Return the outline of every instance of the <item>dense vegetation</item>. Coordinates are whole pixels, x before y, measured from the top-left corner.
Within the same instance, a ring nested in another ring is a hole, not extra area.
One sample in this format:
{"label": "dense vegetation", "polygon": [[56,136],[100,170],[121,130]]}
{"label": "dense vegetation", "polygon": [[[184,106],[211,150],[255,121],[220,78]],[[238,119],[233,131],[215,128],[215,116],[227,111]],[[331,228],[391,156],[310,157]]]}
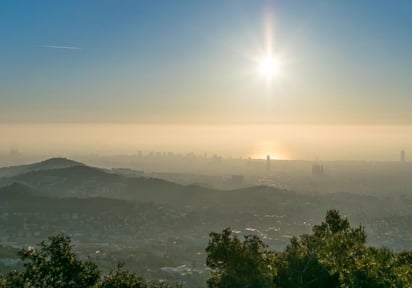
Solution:
{"label": "dense vegetation", "polygon": [[[254,235],[247,235],[242,241],[228,228],[219,233],[211,233],[207,249],[207,265],[213,270],[206,284],[211,288],[229,288],[233,287],[262,288],[270,287],[283,288],[306,287],[310,288],[349,287],[381,288],[392,287],[412,287],[412,251],[396,253],[383,248],[367,247],[366,242],[366,234],[363,227],[351,227],[347,219],[342,218],[335,209],[327,212],[325,221],[313,227],[313,234],[303,234],[300,238],[292,238],[285,250],[281,252],[271,251],[260,238]],[[0,287],[14,288],[23,287],[84,288],[91,287],[110,288],[171,287],[164,283],[148,283],[136,274],[124,271],[120,265],[108,275],[103,276],[97,265],[90,259],[80,260],[73,251],[70,239],[62,234],[49,238],[49,241],[40,243],[38,247],[22,249],[18,254],[24,263],[24,269],[20,271],[12,271],[5,275],[0,275]]]}
{"label": "dense vegetation", "polygon": [[58,235],[50,238],[48,242],[41,242],[36,248],[31,247],[20,250],[18,254],[24,263],[24,271],[12,271],[5,275],[0,275],[0,287],[11,288],[44,288],[89,288],[93,287],[106,288],[167,288],[171,286],[164,283],[153,283],[149,284],[143,279],[135,274],[122,270],[120,264],[116,269],[102,278],[101,273],[96,264],[91,259],[83,260],[79,259],[73,250],[70,238],[63,235]]}
{"label": "dense vegetation", "polygon": [[256,236],[247,236],[241,242],[228,228],[221,233],[211,233],[209,244],[206,250],[208,251],[207,263],[212,269],[212,275],[208,282],[209,288],[248,287],[265,287],[292,288],[296,287],[321,288],[340,287],[344,288],[355,287],[375,288],[394,287],[412,287],[412,252],[395,253],[383,248],[381,249],[366,246],[366,234],[363,227],[352,228],[347,219],[343,219],[335,209],[327,212],[325,221],[313,227],[313,233],[309,235],[302,235],[300,239],[292,238],[290,243],[283,252],[270,251],[266,245]]}

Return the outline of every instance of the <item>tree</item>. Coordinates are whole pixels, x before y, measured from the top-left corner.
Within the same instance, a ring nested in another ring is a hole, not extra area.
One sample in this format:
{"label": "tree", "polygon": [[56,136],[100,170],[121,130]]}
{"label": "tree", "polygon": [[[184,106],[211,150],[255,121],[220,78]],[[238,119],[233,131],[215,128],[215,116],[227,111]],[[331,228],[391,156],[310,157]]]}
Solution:
{"label": "tree", "polygon": [[72,250],[72,245],[69,237],[60,234],[53,237],[49,237],[49,241],[40,243],[37,248],[30,247],[17,252],[24,263],[24,272],[13,271],[7,274],[5,278],[5,287],[11,287],[15,288],[22,287],[42,287],[65,288],[87,288],[92,287],[97,284],[100,277],[100,272],[97,267],[97,265],[90,260],[83,261],[79,260]]}
{"label": "tree", "polygon": [[[98,287],[101,288],[172,288],[166,283],[154,283],[148,284],[143,278],[138,276],[134,273],[122,270],[124,264],[119,263],[116,270],[105,276],[101,282]],[[181,287],[180,285],[175,288]]]}
{"label": "tree", "polygon": [[[96,264],[90,259],[83,261],[79,259],[73,251],[73,248],[69,237],[60,234],[49,238],[48,242],[41,242],[36,248],[30,247],[19,251],[18,255],[24,263],[24,271],[20,272],[14,270],[3,276],[0,274],[0,288],[87,288],[172,288],[166,283],[153,283],[149,284],[142,278],[133,273],[122,270],[123,265],[118,264],[117,269],[101,279],[101,273]],[[178,284],[175,288],[182,288]]]}
{"label": "tree", "polygon": [[256,236],[245,236],[244,241],[240,241],[228,228],[221,233],[210,233],[210,239],[206,251],[208,253],[206,263],[212,270],[212,277],[206,282],[210,288],[222,288],[237,287],[242,288],[273,287],[273,269],[272,271],[273,254],[263,242]]}
{"label": "tree", "polygon": [[102,283],[98,286],[101,288],[146,288],[148,287],[145,281],[140,277],[134,274],[127,271],[122,270],[123,265],[119,263],[116,270],[111,272],[111,273],[103,278]]}
{"label": "tree", "polygon": [[276,253],[269,251],[266,245],[256,236],[246,236],[243,242],[233,235],[229,229],[225,229],[222,233],[211,233],[207,253],[207,264],[212,270],[212,274],[208,282],[210,288],[249,287],[304,288],[328,288],[332,287],[349,288],[387,288],[403,287],[412,288],[412,252],[395,253],[383,248],[367,247],[366,242],[366,234],[363,227],[352,227],[346,218],[342,218],[337,210],[328,210],[324,221],[313,227],[313,234],[303,234],[299,239],[294,237],[284,251]]}
{"label": "tree", "polygon": [[6,286],[6,280],[4,276],[5,275],[0,274],[0,288],[2,288]]}
{"label": "tree", "polygon": [[296,287],[319,288],[323,288],[335,287],[338,282],[336,275],[331,275],[327,269],[320,262],[316,254],[316,251],[310,247],[312,245],[307,245],[309,240],[307,237],[303,237],[303,241],[300,241],[295,237],[291,239],[291,244],[287,246],[284,252],[278,254],[273,264],[276,269],[276,277],[274,277],[274,282],[276,287],[288,287],[292,288]]}
{"label": "tree", "polygon": [[363,251],[365,247],[366,237],[363,227],[352,228],[347,219],[342,218],[337,210],[329,210],[326,214],[325,221],[320,224],[313,227],[313,235],[304,234],[299,239],[293,238],[283,253],[282,252],[276,260],[277,274],[275,281],[277,287],[338,287],[338,284],[347,281],[349,274],[353,272],[352,269],[358,256],[363,255]]}

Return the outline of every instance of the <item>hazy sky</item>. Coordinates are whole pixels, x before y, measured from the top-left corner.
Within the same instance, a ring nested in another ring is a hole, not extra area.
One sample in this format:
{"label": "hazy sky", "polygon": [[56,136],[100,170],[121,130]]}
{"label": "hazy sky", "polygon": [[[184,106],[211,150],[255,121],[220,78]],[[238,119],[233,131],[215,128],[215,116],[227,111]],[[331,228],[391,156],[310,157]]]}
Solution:
{"label": "hazy sky", "polygon": [[[0,131],[5,136],[0,143],[5,150],[13,144],[39,146],[41,142],[34,135],[26,137],[18,133],[37,127],[35,131],[43,135],[50,124],[61,128],[71,123],[76,127],[93,123],[122,123],[123,127],[130,125],[154,125],[160,129],[173,125],[186,126],[225,127],[248,125],[249,129],[263,129],[269,133],[259,133],[238,147],[263,145],[268,142],[275,142],[286,149],[290,158],[299,157],[311,159],[321,153],[291,147],[284,133],[276,133],[289,125],[300,128],[293,133],[306,135],[305,126],[341,125],[355,127],[369,125],[411,125],[412,89],[412,16],[412,1],[404,1],[136,1],[25,1],[5,0],[0,3],[0,123]],[[281,63],[277,77],[269,82],[259,74],[257,60],[269,52]],[[402,149],[411,144],[402,134],[387,134],[380,138],[392,137],[392,144],[387,146],[382,142],[382,149]],[[226,132],[211,133],[212,137],[205,137],[203,144],[212,142],[214,149],[230,150],[214,143],[223,141],[215,135],[227,135],[237,129],[227,128]],[[77,150],[93,148],[80,143],[92,141],[93,129],[76,142]],[[152,145],[160,145],[157,138],[148,134],[145,140],[129,142],[135,147],[151,141]],[[324,135],[313,132],[310,142],[322,141]],[[233,149],[245,156],[254,152],[245,147]],[[53,143],[62,139],[60,134],[47,134]],[[185,139],[190,139],[186,130],[173,130]],[[81,134],[81,130],[73,130],[64,137],[74,137]],[[124,134],[112,133],[124,138],[133,132],[120,129]],[[334,146],[336,158],[340,155],[339,146]],[[18,122],[21,130],[10,130]],[[232,139],[243,139],[236,134]]]}

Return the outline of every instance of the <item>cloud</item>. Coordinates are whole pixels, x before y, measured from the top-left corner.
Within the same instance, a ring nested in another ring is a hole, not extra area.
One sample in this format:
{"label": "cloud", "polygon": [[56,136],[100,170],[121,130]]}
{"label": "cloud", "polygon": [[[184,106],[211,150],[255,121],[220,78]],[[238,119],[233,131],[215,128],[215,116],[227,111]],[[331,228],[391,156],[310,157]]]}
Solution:
{"label": "cloud", "polygon": [[65,46],[49,45],[42,45],[44,46],[39,46],[43,48],[58,49],[75,50],[81,50],[81,48],[80,47],[70,46]]}

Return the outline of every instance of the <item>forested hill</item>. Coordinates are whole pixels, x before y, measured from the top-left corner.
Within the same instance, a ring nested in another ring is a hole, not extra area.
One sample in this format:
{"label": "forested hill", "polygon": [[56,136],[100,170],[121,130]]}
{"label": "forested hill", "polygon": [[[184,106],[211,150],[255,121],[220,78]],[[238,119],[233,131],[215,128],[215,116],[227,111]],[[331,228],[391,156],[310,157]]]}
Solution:
{"label": "forested hill", "polygon": [[84,164],[79,162],[64,158],[51,158],[44,161],[39,162],[31,164],[15,166],[5,167],[0,167],[0,178],[5,177],[10,177],[34,171],[53,169],[67,168],[68,167],[84,165]]}

